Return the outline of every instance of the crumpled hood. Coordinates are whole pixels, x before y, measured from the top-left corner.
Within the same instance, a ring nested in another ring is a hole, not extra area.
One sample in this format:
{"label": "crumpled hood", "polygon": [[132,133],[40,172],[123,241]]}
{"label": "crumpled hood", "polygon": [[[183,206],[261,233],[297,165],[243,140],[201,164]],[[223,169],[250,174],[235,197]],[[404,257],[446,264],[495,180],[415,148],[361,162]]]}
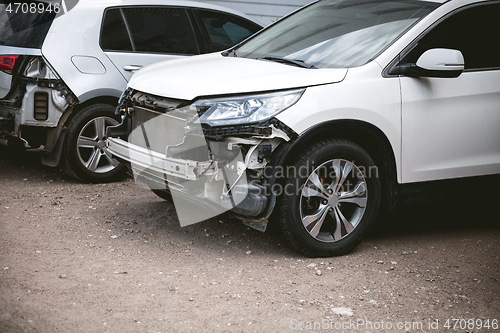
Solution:
{"label": "crumpled hood", "polygon": [[225,57],[218,53],[196,56],[160,62],[146,67],[137,72],[130,81],[128,86],[136,90],[159,96],[192,101],[195,97],[258,92],[297,88],[339,82],[343,80],[347,73],[347,69],[307,69],[269,61],[231,57]]}

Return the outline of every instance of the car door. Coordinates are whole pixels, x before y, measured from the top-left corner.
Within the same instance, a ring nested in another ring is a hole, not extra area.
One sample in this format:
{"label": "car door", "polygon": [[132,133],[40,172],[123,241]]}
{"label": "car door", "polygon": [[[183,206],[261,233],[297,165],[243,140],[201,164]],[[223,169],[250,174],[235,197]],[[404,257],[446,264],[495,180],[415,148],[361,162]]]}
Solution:
{"label": "car door", "polygon": [[500,29],[500,2],[491,2],[459,9],[436,24],[416,43],[411,46],[412,50],[402,55],[402,63],[414,63],[425,50],[436,48],[445,48],[461,50],[465,61],[465,71],[457,78],[401,77],[402,109],[402,179],[404,183],[500,173],[500,51],[498,47],[497,34]]}
{"label": "car door", "polygon": [[196,38],[187,9],[180,7],[158,6],[135,6],[131,7],[109,8],[104,13],[100,42],[101,48],[125,78],[127,82],[137,70],[150,64],[157,62],[200,53]]}

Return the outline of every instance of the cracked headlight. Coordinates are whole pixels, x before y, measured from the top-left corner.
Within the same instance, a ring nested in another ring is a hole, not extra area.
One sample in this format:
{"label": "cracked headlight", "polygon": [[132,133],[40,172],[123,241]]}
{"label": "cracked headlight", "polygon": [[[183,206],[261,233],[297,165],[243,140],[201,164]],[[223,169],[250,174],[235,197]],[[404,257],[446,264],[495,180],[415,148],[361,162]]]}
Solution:
{"label": "cracked headlight", "polygon": [[245,124],[263,121],[269,119],[293,105],[300,99],[305,89],[289,91],[233,97],[199,100],[191,105],[204,114],[200,117],[200,122],[213,126],[219,126]]}

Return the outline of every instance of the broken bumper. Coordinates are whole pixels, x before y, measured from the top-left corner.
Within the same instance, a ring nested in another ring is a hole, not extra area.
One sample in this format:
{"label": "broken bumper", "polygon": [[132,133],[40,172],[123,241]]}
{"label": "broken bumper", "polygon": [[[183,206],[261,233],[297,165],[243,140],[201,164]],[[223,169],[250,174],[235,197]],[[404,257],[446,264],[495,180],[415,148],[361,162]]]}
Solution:
{"label": "broken bumper", "polygon": [[132,164],[136,167],[148,170],[151,175],[162,175],[162,177],[157,177],[159,182],[164,182],[167,176],[171,176],[187,180],[195,180],[199,179],[200,174],[208,175],[213,174],[214,169],[209,170],[214,163],[208,162],[200,162],[171,158],[167,158],[166,155],[132,144],[120,139],[110,137],[107,141],[108,150],[115,156]]}

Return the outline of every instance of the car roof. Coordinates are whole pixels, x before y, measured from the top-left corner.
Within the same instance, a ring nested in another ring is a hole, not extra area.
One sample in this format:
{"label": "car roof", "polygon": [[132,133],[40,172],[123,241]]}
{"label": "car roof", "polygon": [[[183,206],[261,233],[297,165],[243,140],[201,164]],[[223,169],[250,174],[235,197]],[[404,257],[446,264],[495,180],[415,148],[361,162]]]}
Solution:
{"label": "car roof", "polygon": [[86,6],[90,6],[103,9],[104,8],[118,6],[153,6],[162,5],[186,7],[199,8],[207,9],[225,12],[233,14],[242,17],[255,23],[262,27],[262,25],[257,22],[244,13],[234,9],[222,6],[201,2],[185,0],[79,0],[78,3]]}

